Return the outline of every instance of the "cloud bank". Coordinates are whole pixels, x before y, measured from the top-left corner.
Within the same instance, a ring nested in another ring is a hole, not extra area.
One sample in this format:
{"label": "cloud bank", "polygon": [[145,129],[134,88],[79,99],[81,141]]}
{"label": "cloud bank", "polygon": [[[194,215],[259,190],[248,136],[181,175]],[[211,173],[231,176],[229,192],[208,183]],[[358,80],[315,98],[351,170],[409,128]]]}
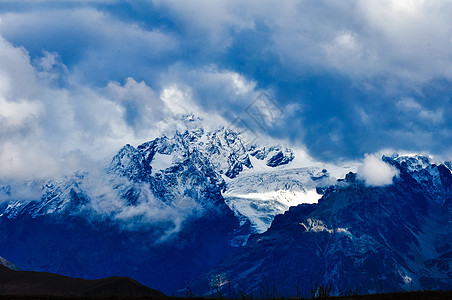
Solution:
{"label": "cloud bank", "polygon": [[[22,47],[15,47],[0,36],[0,179],[36,179],[53,177],[67,174],[79,169],[88,168],[95,162],[110,157],[125,144],[139,144],[165,133],[171,135],[176,129],[183,130],[178,122],[181,114],[194,113],[205,118],[207,123],[217,126],[228,123],[217,113],[207,113],[202,104],[194,102],[194,94],[202,92],[204,86],[212,85],[224,91],[224,97],[230,96],[228,101],[232,102],[246,94],[254,93],[254,85],[234,72],[216,69],[203,69],[186,71],[191,75],[184,79],[173,78],[175,71],[170,71],[164,75],[167,79],[157,92],[143,81],[138,81],[128,76],[123,82],[109,81],[105,86],[95,87],[77,82],[61,84],[57,82],[68,73],[68,69],[62,62],[58,54],[45,51],[42,56],[32,60],[28,52]],[[227,102],[222,110],[227,110]]]}
{"label": "cloud bank", "polygon": [[308,151],[315,159],[334,162],[359,158],[386,148],[430,153],[450,160],[452,135],[452,100],[452,20],[452,4],[448,1],[395,1],[371,0],[364,3],[357,1],[283,1],[192,1],[155,1],[145,2],[43,1],[0,1],[0,178],[49,177],[82,167],[113,153],[126,143],[138,144],[177,127],[174,114],[190,112],[203,115],[213,123],[233,123],[238,117],[251,124],[245,109],[264,91],[283,111],[283,115],[263,129],[259,136],[283,139]]}

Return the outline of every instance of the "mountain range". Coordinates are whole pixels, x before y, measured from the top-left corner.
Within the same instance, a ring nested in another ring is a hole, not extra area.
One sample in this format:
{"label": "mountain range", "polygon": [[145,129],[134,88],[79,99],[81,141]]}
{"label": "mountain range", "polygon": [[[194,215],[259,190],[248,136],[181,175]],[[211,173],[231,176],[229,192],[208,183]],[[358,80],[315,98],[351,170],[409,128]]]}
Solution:
{"label": "mountain range", "polygon": [[339,166],[317,164],[302,166],[294,164],[296,152],[280,145],[247,145],[238,133],[223,127],[213,130],[206,130],[201,119],[188,115],[183,118],[186,130],[176,133],[171,137],[163,136],[137,146],[126,145],[103,167],[80,171],[56,180],[37,180],[4,184],[0,189],[0,254],[24,269],[90,279],[113,276],[128,276],[141,283],[169,294],[185,293],[187,288],[199,295],[210,295],[227,290],[257,295],[273,284],[283,296],[308,291],[317,284],[328,284],[337,295],[349,288],[369,292],[421,289],[450,289],[452,280],[451,262],[452,184],[450,163],[435,164],[423,156],[384,156],[383,161],[399,171],[392,184],[379,187],[370,186],[360,177],[354,164]]}
{"label": "mountain range", "polygon": [[450,290],[452,285],[452,177],[450,169],[445,165],[432,164],[427,157],[418,156],[410,157],[382,157],[386,163],[395,167],[400,172],[391,185],[376,187],[368,186],[353,173],[347,174],[346,178],[326,190],[317,204],[303,204],[292,207],[286,213],[277,216],[266,233],[252,235],[245,246],[239,249],[211,271],[192,283],[191,288],[201,294],[234,293],[257,296],[268,296],[268,290],[284,296],[295,295],[310,296],[309,291],[320,285],[331,287],[333,294],[340,295],[352,291],[371,293],[407,290]]}

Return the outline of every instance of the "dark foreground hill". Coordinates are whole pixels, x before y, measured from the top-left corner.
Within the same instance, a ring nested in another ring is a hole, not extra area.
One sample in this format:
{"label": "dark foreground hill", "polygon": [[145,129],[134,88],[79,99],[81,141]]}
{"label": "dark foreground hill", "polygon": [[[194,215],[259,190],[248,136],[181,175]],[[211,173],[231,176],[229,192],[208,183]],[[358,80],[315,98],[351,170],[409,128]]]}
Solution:
{"label": "dark foreground hill", "polygon": [[140,297],[165,298],[165,294],[147,287],[128,277],[111,277],[93,280],[88,280],[68,277],[50,273],[23,271],[15,271],[0,265],[0,295],[20,295],[24,296],[29,295],[69,296],[98,297],[108,297],[112,296],[119,297]]}
{"label": "dark foreground hill", "polygon": [[[447,300],[452,299],[452,291],[415,291],[411,292],[403,292],[383,294],[342,296],[334,297],[335,296],[315,298],[313,299],[349,300],[410,300],[414,299],[423,300]],[[21,300],[25,299],[44,300],[51,300],[55,299],[62,300],[79,300],[77,299],[92,300],[115,299],[117,300],[126,299],[151,299],[148,297],[104,297],[76,296],[58,296],[36,295],[14,295],[4,296],[0,295],[0,300]],[[254,298],[232,298],[234,299],[226,298],[179,298],[169,297],[165,300],[182,300],[186,299],[195,300],[220,300],[247,299],[251,300]],[[309,298],[305,298],[293,297],[287,299],[294,300],[298,300],[311,299]],[[271,298],[270,300],[284,300],[288,298]],[[265,299],[258,299],[261,300],[267,300]]]}

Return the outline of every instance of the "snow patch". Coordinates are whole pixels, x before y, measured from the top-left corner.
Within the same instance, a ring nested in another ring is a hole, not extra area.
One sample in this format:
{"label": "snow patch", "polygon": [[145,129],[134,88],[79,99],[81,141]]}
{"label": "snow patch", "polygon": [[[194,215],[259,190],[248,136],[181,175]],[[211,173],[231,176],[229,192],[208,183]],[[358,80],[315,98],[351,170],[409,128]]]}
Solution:
{"label": "snow patch", "polygon": [[254,168],[249,169],[245,169],[243,172],[243,174],[252,173],[256,173],[266,171],[271,171],[272,167],[267,166],[266,164],[266,160],[260,160],[253,156],[249,156],[249,158],[253,167]]}
{"label": "snow patch", "polygon": [[152,167],[156,170],[164,170],[172,166],[173,162],[173,158],[172,155],[161,154],[159,153],[155,153],[152,163]]}
{"label": "snow patch", "polygon": [[248,199],[264,201],[273,200],[277,200],[282,203],[285,203],[290,206],[293,206],[301,204],[306,203],[310,204],[317,203],[321,196],[321,195],[317,193],[315,189],[314,189],[303,192],[299,191],[282,190],[260,193],[252,193],[240,195],[236,195],[237,198],[244,198]]}
{"label": "snow patch", "polygon": [[[316,187],[323,180],[329,180],[328,175],[317,168],[279,169],[272,168],[267,172],[263,171],[259,172],[250,170],[242,173],[234,179],[226,181],[226,190],[223,194],[226,203],[244,222],[248,219],[256,233],[260,233],[265,232],[270,226],[275,216],[283,213],[293,206],[306,203],[309,204],[317,203],[322,196],[316,192]],[[319,174],[326,177],[316,181],[312,178],[317,178]],[[260,165],[263,169],[271,167]]]}
{"label": "snow patch", "polygon": [[271,223],[276,215],[282,214],[292,206],[296,206],[300,204],[310,204],[317,203],[321,196],[315,189],[302,191],[281,190],[262,193],[253,193],[237,195],[233,197],[226,197],[226,202],[236,214],[247,218],[257,233],[261,233],[266,231],[270,227]]}

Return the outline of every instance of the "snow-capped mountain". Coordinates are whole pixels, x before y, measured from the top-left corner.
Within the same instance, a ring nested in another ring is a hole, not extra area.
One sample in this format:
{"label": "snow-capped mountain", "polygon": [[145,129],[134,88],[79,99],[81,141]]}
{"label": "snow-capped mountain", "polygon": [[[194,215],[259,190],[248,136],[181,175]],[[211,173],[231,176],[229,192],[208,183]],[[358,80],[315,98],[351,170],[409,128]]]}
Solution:
{"label": "snow-capped mountain", "polygon": [[[26,214],[32,217],[65,212],[72,215],[91,212],[127,222],[130,218],[155,221],[173,220],[172,229],[167,233],[177,232],[183,221],[189,216],[203,214],[212,207],[222,206],[225,202],[240,220],[243,228],[238,243],[243,244],[250,233],[263,232],[269,227],[275,215],[285,212],[292,205],[315,202],[321,197],[316,191],[316,187],[330,184],[330,174],[321,166],[292,169],[290,165],[294,158],[293,151],[281,146],[246,145],[238,133],[223,127],[210,131],[204,129],[202,120],[191,115],[183,116],[184,125],[187,130],[175,133],[173,137],[163,136],[135,147],[127,144],[115,155],[108,166],[102,170],[95,170],[79,172],[57,181],[33,181],[13,186],[3,186],[0,196],[9,200],[2,203],[5,208],[0,211],[0,216],[11,218]],[[16,197],[23,190],[29,190],[31,195]],[[251,225],[251,230],[246,234],[246,227]]]}
{"label": "snow-capped mountain", "polygon": [[[201,119],[186,115],[183,120],[186,130],[178,131],[171,137],[163,136],[137,146],[126,145],[103,167],[78,172],[58,180],[31,181],[0,186],[0,253],[27,270],[48,271],[76,277],[91,278],[119,275],[128,276],[167,293],[188,285],[188,280],[194,280],[192,286],[202,293],[209,292],[213,279],[224,278],[231,288],[253,293],[264,280],[274,280],[280,289],[297,287],[295,280],[300,280],[306,290],[318,283],[332,284],[336,292],[345,288],[358,288],[369,291],[387,290],[407,288],[409,283],[418,288],[443,288],[450,282],[451,186],[450,164],[442,165],[433,164],[428,158],[416,156],[384,157],[384,161],[399,170],[399,175],[389,187],[370,187],[350,172],[344,180],[336,181],[350,171],[357,172],[357,165],[332,166],[317,163],[307,166],[296,163],[295,151],[276,145],[246,145],[239,134],[226,128],[205,130]],[[201,272],[215,266],[215,270],[194,281]]]}
{"label": "snow-capped mountain", "polygon": [[[71,276],[89,278],[116,275],[129,276],[167,292],[182,285],[202,269],[212,266],[236,247],[245,243],[249,235],[268,226],[275,215],[288,209],[290,205],[298,203],[294,198],[299,193],[313,193],[314,185],[304,188],[302,184],[317,180],[313,171],[297,171],[281,178],[284,182],[278,183],[278,177],[269,178],[271,171],[281,172],[295,158],[292,150],[279,146],[244,145],[239,134],[226,128],[208,131],[203,128],[201,120],[191,116],[185,116],[184,121],[187,130],[175,133],[172,137],[163,136],[135,147],[127,144],[115,155],[107,166],[97,169],[81,171],[58,180],[28,182],[3,186],[0,190],[0,230],[3,234],[0,238],[0,251],[21,265],[24,269],[53,272]],[[242,199],[243,205],[238,201],[242,188],[239,183],[259,177],[257,169],[268,173],[268,187],[263,183],[255,185],[258,191],[266,190],[261,199],[247,197]],[[252,201],[268,202],[267,209],[255,209],[251,215],[241,208],[252,205]],[[311,176],[308,181],[297,176]],[[319,177],[328,176],[325,170]],[[292,184],[285,182],[290,176]]]}
{"label": "snow-capped mountain", "polygon": [[[321,196],[316,188],[330,185],[332,181],[329,171],[320,165],[298,168],[290,166],[295,157],[293,150],[280,146],[272,146],[246,145],[242,140],[240,134],[224,127],[211,131],[204,130],[201,119],[188,114],[183,120],[187,130],[183,133],[178,132],[171,138],[164,136],[143,144],[135,148],[129,145],[124,146],[113,159],[109,167],[109,174],[121,174],[134,183],[149,182],[154,195],[164,202],[180,205],[187,205],[194,200],[198,203],[209,199],[209,194],[221,194],[224,198],[225,202],[240,220],[242,225],[251,225],[251,233],[260,233],[266,231],[276,215],[283,213],[292,206],[304,203],[316,203]],[[127,184],[122,193],[135,197],[139,194]],[[341,176],[357,168],[346,166],[335,170]],[[234,244],[244,244],[249,235],[238,236]],[[187,174],[188,178],[180,179],[180,173]],[[138,201],[132,199],[133,204]]]}
{"label": "snow-capped mountain", "polygon": [[398,169],[399,176],[393,178],[393,184],[379,187],[368,186],[353,173],[349,173],[345,179],[327,189],[317,204],[304,204],[290,208],[285,214],[276,216],[268,231],[250,237],[246,245],[238,249],[218,266],[190,285],[199,294],[215,294],[219,291],[226,297],[230,291],[257,296],[266,294],[268,288],[276,287],[279,296],[295,295],[308,296],[317,285],[331,286],[333,294],[340,294],[348,291],[364,293],[389,292],[401,290],[452,289],[452,177],[450,165],[430,163],[429,158],[420,156],[382,157],[385,162]]}
{"label": "snow-capped mountain", "polygon": [[[23,184],[1,187],[0,194],[3,199],[14,200],[9,202],[7,208],[1,212],[4,216],[13,217],[25,212],[33,216],[62,212],[69,206],[79,206],[90,205],[98,209],[96,199],[108,196],[101,193],[93,195],[92,190],[107,185],[112,187],[122,199],[128,200],[127,205],[139,205],[153,196],[170,205],[189,203],[193,200],[198,204],[205,204],[208,199],[218,199],[219,193],[225,189],[225,179],[235,178],[240,172],[253,168],[252,159],[268,166],[275,167],[287,164],[294,159],[292,150],[281,147],[264,147],[260,148],[255,145],[249,146],[243,143],[238,133],[224,128],[209,132],[204,131],[201,120],[190,115],[183,118],[187,129],[184,133],[176,132],[172,138],[164,136],[135,147],[127,144],[114,156],[110,164],[103,171],[79,172],[56,181],[30,181]],[[39,194],[39,201],[30,201],[33,196],[23,197],[23,190],[29,190],[31,194]],[[152,195],[146,194],[144,190],[150,190]],[[70,207],[70,212],[74,213],[74,207]],[[16,194],[21,196],[15,198]]]}
{"label": "snow-capped mountain", "polygon": [[0,207],[7,206],[1,209],[0,217],[6,217],[10,219],[17,218],[26,215],[34,218],[40,216],[61,213],[67,210],[75,213],[79,211],[81,205],[85,204],[88,200],[80,188],[80,186],[85,174],[81,173],[77,173],[70,176],[65,177],[64,180],[52,181],[29,181],[17,184],[4,186],[0,190],[0,197],[4,200]]}

